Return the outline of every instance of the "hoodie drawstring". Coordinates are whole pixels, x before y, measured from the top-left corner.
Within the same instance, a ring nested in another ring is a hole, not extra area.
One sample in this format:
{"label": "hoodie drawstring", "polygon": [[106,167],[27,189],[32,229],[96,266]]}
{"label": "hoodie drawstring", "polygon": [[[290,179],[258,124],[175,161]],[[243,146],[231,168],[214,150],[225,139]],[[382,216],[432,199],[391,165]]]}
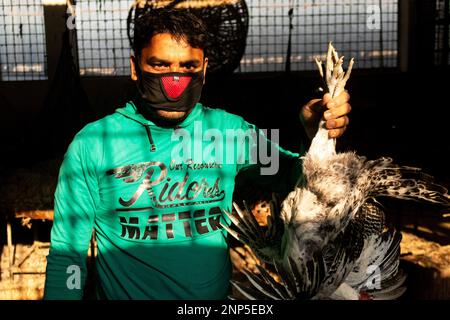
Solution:
{"label": "hoodie drawstring", "polygon": [[147,134],[151,147],[151,152],[155,152],[156,150],[156,146],[153,139],[151,132],[150,127],[149,125],[144,125],[144,126],[146,130]]}

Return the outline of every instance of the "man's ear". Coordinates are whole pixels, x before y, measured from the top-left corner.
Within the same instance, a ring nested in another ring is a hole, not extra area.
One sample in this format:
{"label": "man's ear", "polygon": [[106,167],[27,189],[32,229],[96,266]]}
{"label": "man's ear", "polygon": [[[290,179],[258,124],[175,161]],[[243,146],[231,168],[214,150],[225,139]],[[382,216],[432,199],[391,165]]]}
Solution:
{"label": "man's ear", "polygon": [[130,64],[131,78],[133,81],[137,81],[138,79],[137,73],[137,69],[136,67],[138,63],[138,62],[135,56],[132,55],[130,58]]}
{"label": "man's ear", "polygon": [[204,63],[203,74],[204,72],[203,77],[203,84],[205,84],[206,78],[206,74],[208,63],[208,59],[209,58],[205,57]]}

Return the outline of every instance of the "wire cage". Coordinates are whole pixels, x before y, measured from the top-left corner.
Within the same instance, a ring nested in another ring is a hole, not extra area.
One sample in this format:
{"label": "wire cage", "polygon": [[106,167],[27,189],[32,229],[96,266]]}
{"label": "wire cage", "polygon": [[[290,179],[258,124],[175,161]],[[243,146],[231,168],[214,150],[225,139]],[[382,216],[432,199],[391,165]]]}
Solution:
{"label": "wire cage", "polygon": [[435,22],[435,66],[448,66],[450,62],[450,40],[449,36],[450,26],[450,0],[436,0],[436,6],[435,13],[436,11]]}
{"label": "wire cage", "polygon": [[170,7],[189,10],[203,20],[208,30],[208,74],[219,74],[232,73],[239,65],[245,50],[249,21],[248,9],[245,0],[147,0],[137,0],[130,9],[127,21],[127,33],[131,46],[133,46],[133,38],[134,22],[137,18],[146,13],[157,8],[166,7]]}
{"label": "wire cage", "polygon": [[0,81],[18,81],[47,80],[46,47],[46,41],[44,21],[44,14],[41,0],[23,0],[19,1],[5,0],[1,0],[0,6]]}

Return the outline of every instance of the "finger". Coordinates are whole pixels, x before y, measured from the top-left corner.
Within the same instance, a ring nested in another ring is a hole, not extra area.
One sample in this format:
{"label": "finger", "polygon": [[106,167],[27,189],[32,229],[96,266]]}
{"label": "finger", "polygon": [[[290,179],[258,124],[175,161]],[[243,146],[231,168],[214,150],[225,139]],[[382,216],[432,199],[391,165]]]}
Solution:
{"label": "finger", "polygon": [[346,116],[338,118],[337,119],[329,120],[326,123],[326,128],[329,129],[339,129],[345,127],[349,124],[349,118]]}
{"label": "finger", "polygon": [[333,100],[331,95],[330,93],[326,93],[326,95],[325,93],[322,99],[324,105],[328,104],[329,102]]}
{"label": "finger", "polygon": [[328,109],[332,109],[340,106],[349,102],[350,100],[350,95],[345,91],[344,91],[337,97],[334,98],[334,99],[326,101],[326,105]]}
{"label": "finger", "polygon": [[329,110],[324,113],[324,117],[326,120],[330,120],[339,118],[348,115],[351,110],[351,105],[348,103],[346,103],[342,105],[333,109]]}
{"label": "finger", "polygon": [[311,107],[312,109],[314,105],[321,102],[323,100],[321,99],[314,99],[310,100],[307,104],[306,102],[305,108],[311,109]]}
{"label": "finger", "polygon": [[330,130],[328,132],[329,137],[332,138],[337,138],[343,135],[343,134],[346,129],[346,127],[343,128]]}
{"label": "finger", "polygon": [[313,99],[305,105],[305,108],[312,113],[323,114],[323,112],[327,109],[324,104],[323,99]]}

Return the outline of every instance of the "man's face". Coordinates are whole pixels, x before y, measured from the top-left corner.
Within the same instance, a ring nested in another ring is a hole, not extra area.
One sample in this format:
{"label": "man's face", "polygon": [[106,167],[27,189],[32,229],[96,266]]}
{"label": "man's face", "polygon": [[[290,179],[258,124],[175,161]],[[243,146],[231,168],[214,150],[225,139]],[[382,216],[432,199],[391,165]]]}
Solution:
{"label": "man's face", "polygon": [[[147,45],[142,49],[140,61],[136,61],[135,57],[131,57],[131,77],[133,81],[138,81],[138,75],[135,64],[139,63],[142,70],[146,72],[157,73],[179,72],[184,73],[200,72],[203,69],[205,76],[208,59],[204,57],[204,50],[191,47],[186,41],[182,39],[178,41],[172,37],[170,33],[161,33],[153,36]],[[156,110],[157,115],[163,119],[172,120],[182,119],[186,113],[182,111],[174,111]]]}

